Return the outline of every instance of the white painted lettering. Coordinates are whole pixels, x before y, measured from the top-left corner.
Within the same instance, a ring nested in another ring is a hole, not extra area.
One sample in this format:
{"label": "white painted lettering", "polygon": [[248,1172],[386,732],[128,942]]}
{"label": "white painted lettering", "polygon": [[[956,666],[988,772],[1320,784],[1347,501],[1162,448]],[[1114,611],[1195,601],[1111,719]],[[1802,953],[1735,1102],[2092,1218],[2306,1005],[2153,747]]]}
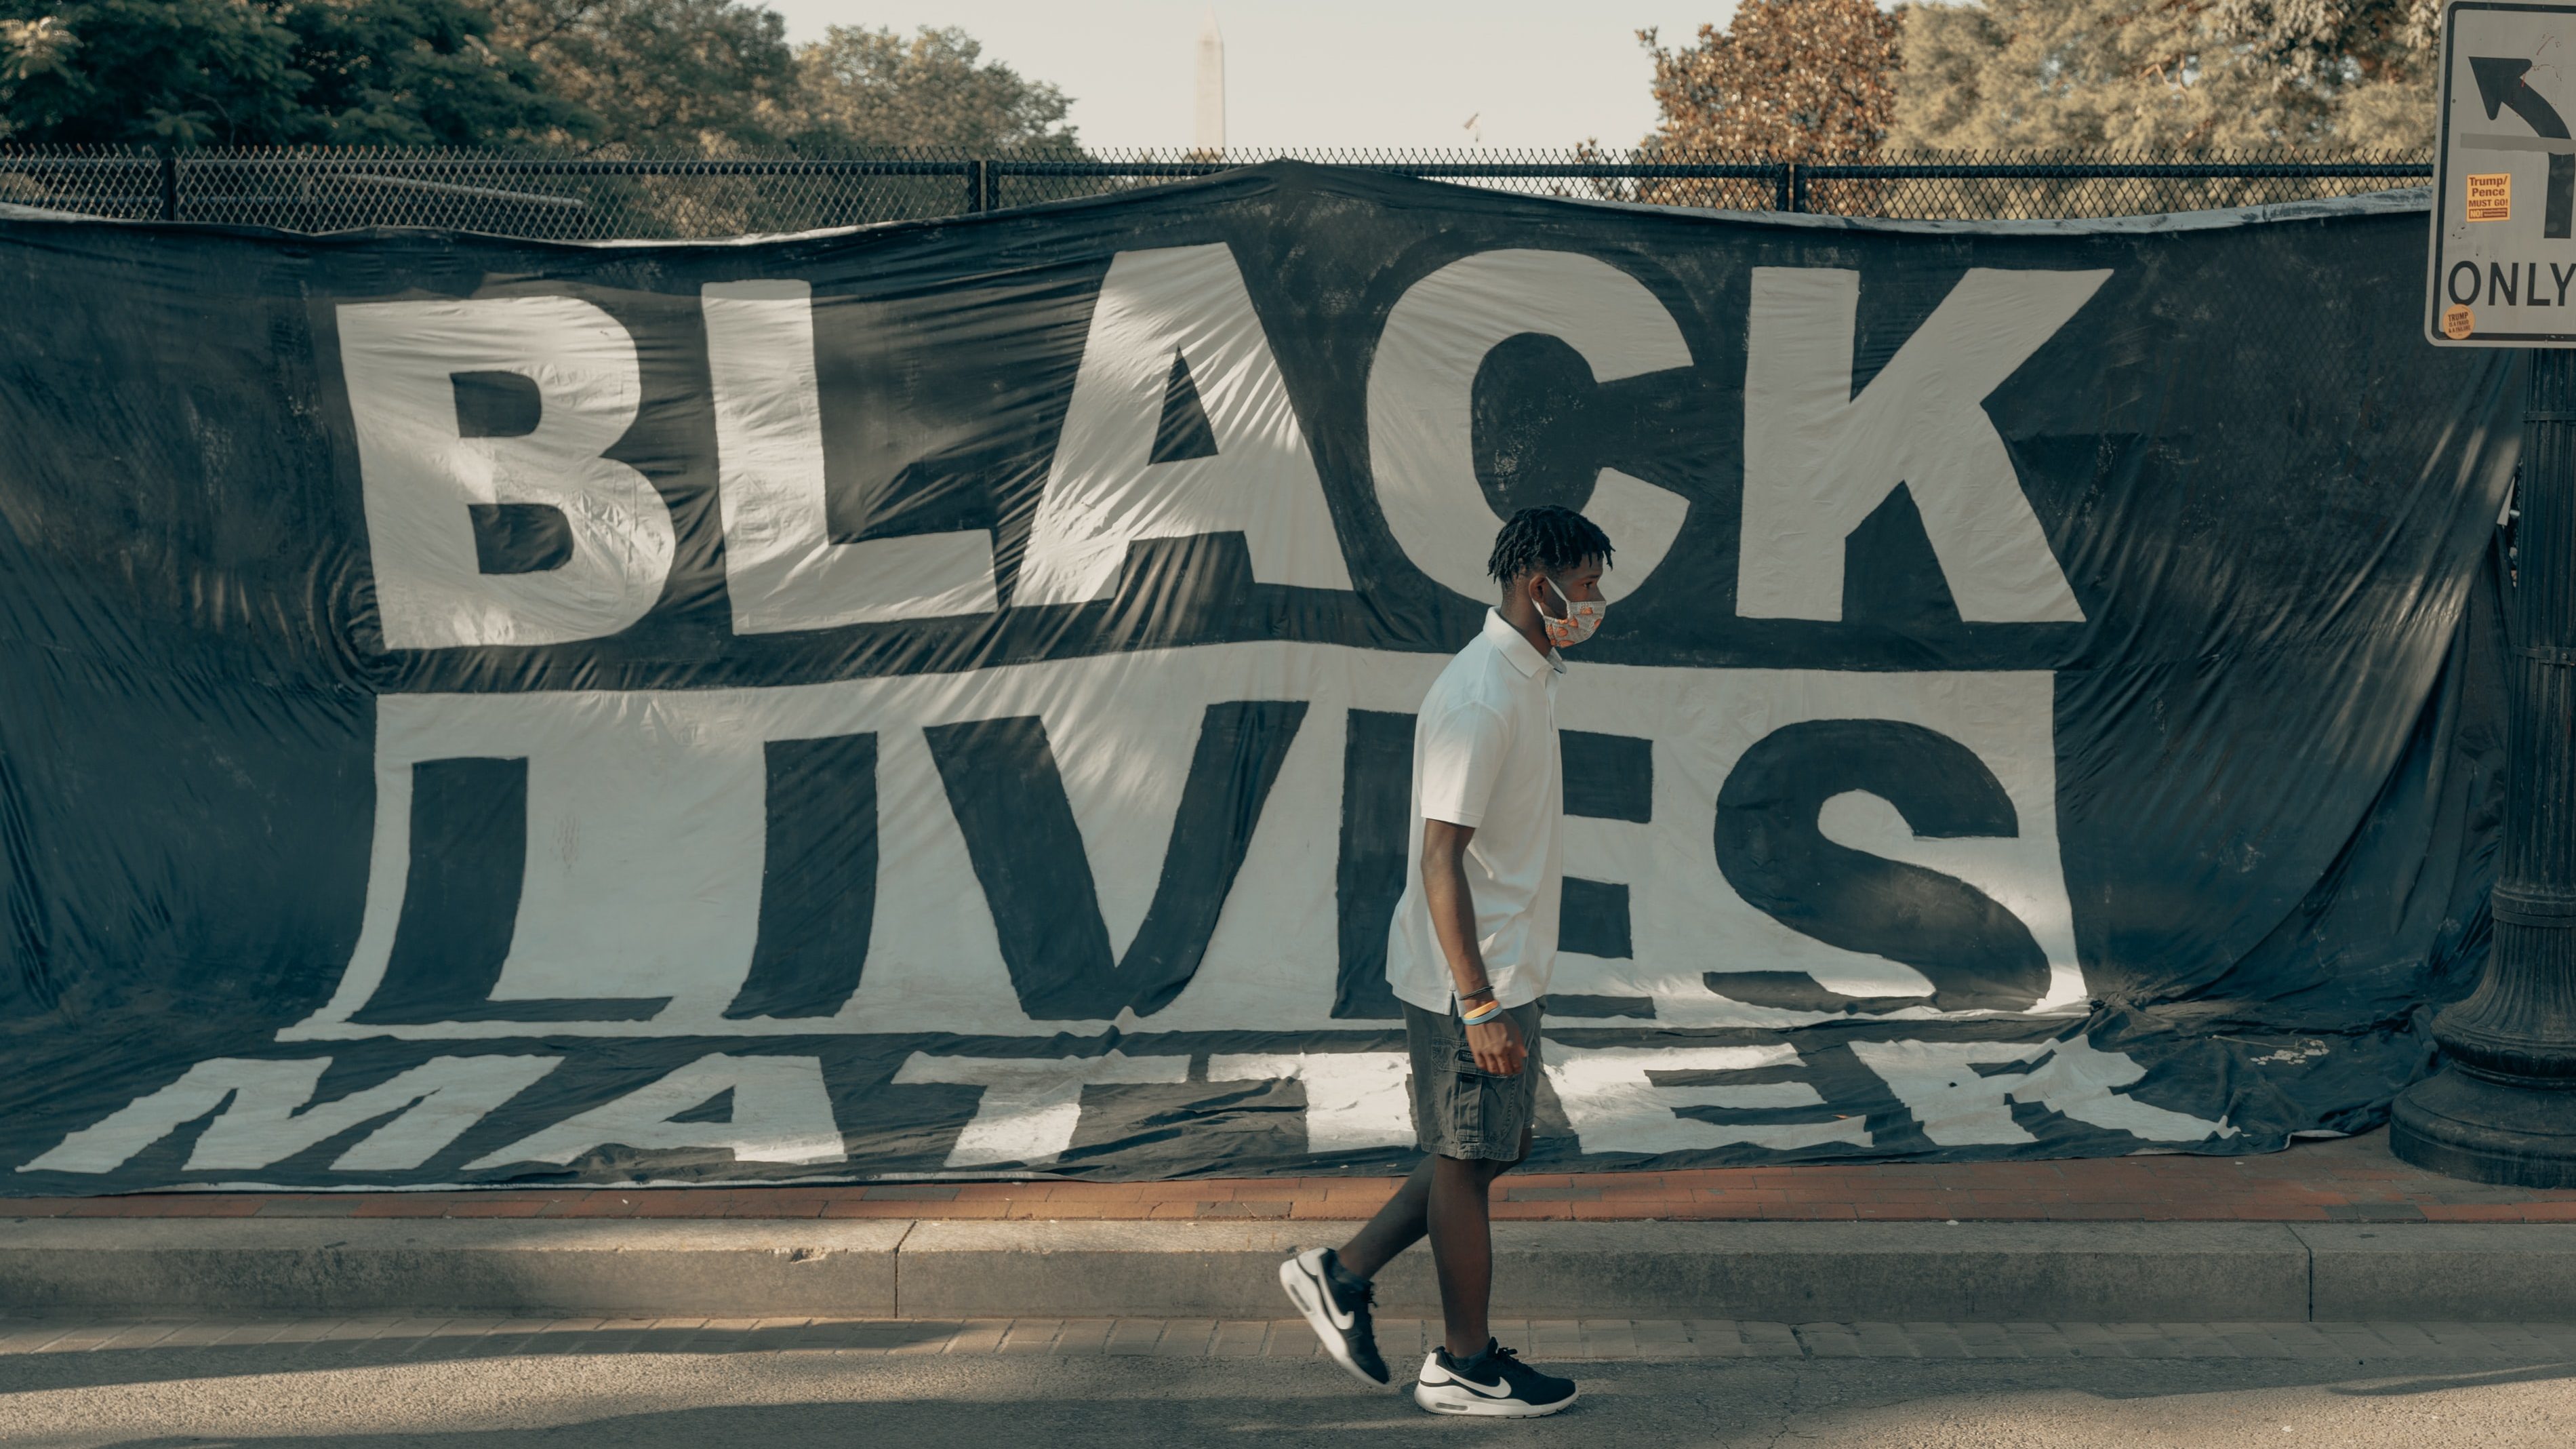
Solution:
{"label": "white painted lettering", "polygon": [[1661,1154],[1746,1144],[1782,1150],[1840,1142],[1867,1147],[1871,1139],[1861,1119],[1818,1113],[1824,1120],[1715,1123],[1681,1116],[1674,1109],[1697,1106],[1744,1110],[1823,1107],[1823,1099],[1811,1085],[1793,1082],[1682,1086],[1657,1084],[1655,1073],[1749,1071],[1797,1064],[1798,1054],[1787,1044],[1712,1048],[1575,1048],[1551,1036],[1543,1053],[1547,1075],[1586,1154],[1615,1153]]}
{"label": "white painted lettering", "polygon": [[[1496,249],[1454,261],[1413,284],[1393,308],[1381,333],[1369,376],[1369,436],[1376,491],[1390,529],[1413,562],[1436,581],[1471,598],[1488,601],[1496,589],[1484,571],[1494,529],[1500,527],[1474,470],[1472,410],[1474,380],[1486,354],[1512,335],[1539,333],[1559,338],[1585,358],[1599,383],[1691,365],[1690,351],[1670,313],[1644,284],[1609,263],[1574,252]],[[1584,513],[1607,532],[1618,550],[1618,565],[1600,585],[1614,601],[1634,591],[1656,568],[1678,535],[1689,505],[1681,496],[1614,469],[1600,469]]]}
{"label": "white painted lettering", "polygon": [[[576,1115],[466,1165],[469,1172],[524,1162],[570,1163],[594,1149],[614,1145],[637,1149],[716,1149],[728,1151],[737,1163],[827,1164],[846,1160],[843,1141],[834,1117],[819,1058],[807,1056],[739,1056],[716,1054],[701,1058],[619,1098]],[[718,1122],[672,1120],[729,1090],[733,1094],[729,1120]]]}
{"label": "white painted lettering", "polygon": [[[1254,579],[1264,583],[1345,590],[1353,587],[1306,437],[1248,291],[1227,245],[1209,245],[1125,252],[1114,257],[1096,304],[1075,385],[1013,596],[1015,605],[1079,603],[1110,594],[1132,542],[1238,532],[1245,537]],[[1182,395],[1185,377],[1215,445],[1209,455],[1153,460],[1167,404]]]}
{"label": "white painted lettering", "polygon": [[822,426],[810,285],[800,280],[709,284],[701,292],[716,423],[728,590],[736,634],[775,633],[899,619],[988,612],[998,608],[989,531],[969,530],[835,544],[829,538]]}
{"label": "white painted lettering", "polygon": [[1323,1153],[1412,1144],[1415,1138],[1410,1109],[1408,1056],[1401,1052],[1314,1052],[1310,1053],[1222,1054],[1210,1058],[1208,1077],[1212,1083],[1245,1080],[1296,1080],[1303,1085],[1307,1098],[1306,1121],[1309,1152]]}
{"label": "white painted lettering", "polygon": [[484,1117],[560,1065],[558,1057],[487,1055],[434,1058],[376,1085],[321,1104],[310,1100],[331,1059],[215,1059],[197,1063],[180,1079],[78,1132],[18,1170],[107,1174],[189,1122],[223,1109],[198,1139],[185,1167],[191,1171],[264,1168],[375,1119],[392,1117],[349,1148],[331,1164],[339,1173],[416,1170]]}
{"label": "white painted lettering", "polygon": [[1847,537],[1900,485],[1908,487],[1962,619],[1992,622],[2080,622],[2084,616],[2039,525],[1983,401],[2065,324],[2111,273],[1971,269],[1856,398],[1851,391],[1859,273],[1821,268],[1755,268],[1745,390],[1744,495],[1737,610],[1742,616],[1840,620]]}
{"label": "white painted lettering", "polygon": [[892,1078],[896,1085],[953,1084],[983,1087],[980,1104],[945,1160],[948,1168],[984,1167],[1005,1164],[1036,1166],[1055,1161],[1072,1143],[1081,1117],[1083,1088],[1091,1085],[1176,1083],[1188,1080],[1188,1057],[1175,1055],[1132,1058],[1114,1050],[1095,1058],[974,1058],[914,1053]]}
{"label": "white painted lettering", "polygon": [[[563,643],[615,634],[640,619],[659,598],[675,554],[675,529],[662,496],[635,468],[602,456],[636,420],[641,396],[640,368],[631,335],[601,308],[570,297],[530,297],[342,305],[337,314],[343,371],[354,424],[380,625],[388,649]],[[558,564],[525,572],[484,573],[474,509],[540,509],[563,533],[570,551]],[[512,436],[465,436],[455,394],[459,374],[510,374],[533,384],[538,412],[531,430]]]}
{"label": "white painted lettering", "polygon": [[[2123,1131],[2151,1141],[2193,1142],[2236,1136],[2237,1128],[2161,1108],[2112,1091],[2141,1081],[2146,1071],[2125,1054],[2101,1051],[2080,1034],[2052,1042],[1853,1041],[1852,1050],[1911,1110],[1932,1142],[1942,1146],[2026,1143],[2038,1140],[2012,1118],[2011,1103],[2042,1107],[2091,1125]],[[2012,1066],[2032,1062],[2030,1069],[1981,1074],[1977,1066]]]}

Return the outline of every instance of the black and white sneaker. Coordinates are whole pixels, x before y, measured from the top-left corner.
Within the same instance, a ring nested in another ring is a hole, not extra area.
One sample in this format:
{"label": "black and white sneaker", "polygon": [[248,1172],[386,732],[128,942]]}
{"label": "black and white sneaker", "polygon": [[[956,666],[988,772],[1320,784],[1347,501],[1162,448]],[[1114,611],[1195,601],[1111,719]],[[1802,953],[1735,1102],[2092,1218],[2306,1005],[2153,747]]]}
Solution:
{"label": "black and white sneaker", "polygon": [[1372,1386],[1386,1386],[1392,1379],[1375,1343],[1371,1312],[1373,1286],[1340,1268],[1334,1250],[1326,1248],[1296,1253],[1282,1264],[1279,1277],[1286,1291],[1318,1335],[1331,1358]]}
{"label": "black and white sneaker", "polygon": [[1514,1351],[1490,1340],[1482,1352],[1461,1362],[1440,1346],[1426,1358],[1413,1394],[1418,1406],[1433,1413],[1514,1418],[1539,1417],[1554,1414],[1574,1404],[1580,1393],[1572,1380],[1551,1376],[1520,1362]]}

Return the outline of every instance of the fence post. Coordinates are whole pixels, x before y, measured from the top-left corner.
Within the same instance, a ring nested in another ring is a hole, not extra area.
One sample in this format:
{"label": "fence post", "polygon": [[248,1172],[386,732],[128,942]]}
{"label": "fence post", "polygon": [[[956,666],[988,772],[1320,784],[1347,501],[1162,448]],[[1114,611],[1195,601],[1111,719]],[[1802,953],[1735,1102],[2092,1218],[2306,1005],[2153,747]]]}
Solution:
{"label": "fence post", "polygon": [[1783,164],[1777,168],[1774,180],[1774,210],[1784,212],[1794,210],[1793,192],[1795,168],[1794,164]]}
{"label": "fence post", "polygon": [[162,147],[157,155],[158,169],[160,220],[175,221],[179,219],[179,184],[177,159],[173,150]]}
{"label": "fence post", "polygon": [[965,211],[971,214],[991,210],[993,205],[992,162],[984,159],[974,159],[966,162],[967,197]]}

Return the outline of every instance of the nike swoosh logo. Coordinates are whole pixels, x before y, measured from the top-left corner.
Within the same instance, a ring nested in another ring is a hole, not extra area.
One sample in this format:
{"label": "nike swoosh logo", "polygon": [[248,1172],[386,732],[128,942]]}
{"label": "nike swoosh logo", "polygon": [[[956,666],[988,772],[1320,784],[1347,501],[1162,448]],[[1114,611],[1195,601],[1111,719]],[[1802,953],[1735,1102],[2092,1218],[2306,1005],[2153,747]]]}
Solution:
{"label": "nike swoosh logo", "polygon": [[1342,1312],[1336,1305],[1333,1293],[1323,1273],[1300,1260],[1297,1270],[1315,1284],[1319,1303],[1324,1309],[1326,1318],[1338,1329],[1347,1331],[1355,1321],[1355,1314]]}
{"label": "nike swoosh logo", "polygon": [[1320,1298],[1325,1308],[1327,1317],[1341,1330],[1349,1330],[1355,1321],[1355,1314],[1339,1310],[1330,1286],[1321,1274],[1315,1274]]}
{"label": "nike swoosh logo", "polygon": [[1447,1383],[1465,1387],[1482,1398],[1499,1399],[1509,1397],[1511,1392],[1508,1383],[1500,1381],[1491,1389],[1451,1372],[1446,1379]]}

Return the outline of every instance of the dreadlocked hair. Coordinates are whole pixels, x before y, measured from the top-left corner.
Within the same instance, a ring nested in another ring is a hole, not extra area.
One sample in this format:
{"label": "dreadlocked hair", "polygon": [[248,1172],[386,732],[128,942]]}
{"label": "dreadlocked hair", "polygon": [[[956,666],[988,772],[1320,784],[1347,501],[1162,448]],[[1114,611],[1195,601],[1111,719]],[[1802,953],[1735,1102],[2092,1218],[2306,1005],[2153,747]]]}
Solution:
{"label": "dreadlocked hair", "polygon": [[1595,558],[1607,566],[1614,550],[1608,537],[1598,526],[1575,510],[1554,504],[1521,509],[1513,514],[1498,533],[1489,559],[1488,571],[1498,582],[1508,585],[1532,572],[1558,573]]}

